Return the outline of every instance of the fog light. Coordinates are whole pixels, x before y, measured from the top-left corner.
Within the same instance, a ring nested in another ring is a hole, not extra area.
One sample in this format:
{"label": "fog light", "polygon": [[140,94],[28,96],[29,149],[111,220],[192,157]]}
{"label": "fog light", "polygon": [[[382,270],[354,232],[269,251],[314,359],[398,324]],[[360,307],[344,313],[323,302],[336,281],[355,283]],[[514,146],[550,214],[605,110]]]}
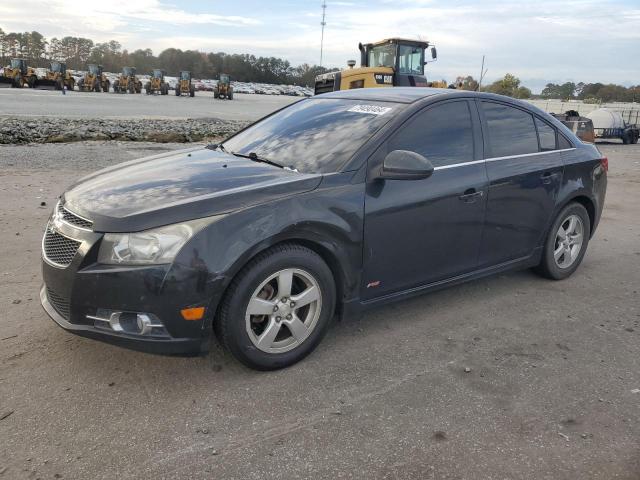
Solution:
{"label": "fog light", "polygon": [[96,315],[87,315],[87,318],[93,320],[96,328],[107,330],[118,333],[124,333],[134,335],[162,337],[170,337],[161,321],[153,314],[141,312],[127,312],[98,309]]}

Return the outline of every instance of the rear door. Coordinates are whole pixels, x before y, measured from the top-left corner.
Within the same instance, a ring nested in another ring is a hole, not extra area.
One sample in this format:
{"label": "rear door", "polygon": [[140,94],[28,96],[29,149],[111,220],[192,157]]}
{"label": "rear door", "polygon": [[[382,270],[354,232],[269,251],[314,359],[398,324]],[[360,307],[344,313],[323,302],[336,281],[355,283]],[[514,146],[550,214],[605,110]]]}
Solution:
{"label": "rear door", "polygon": [[559,188],[562,180],[563,166],[561,155],[557,147],[557,132],[554,127],[528,111],[509,104],[483,100],[478,102],[482,120],[487,173],[489,180],[488,197],[483,238],[479,262],[480,268],[499,264],[527,257],[541,244],[545,229],[554,209]]}
{"label": "rear door", "polygon": [[[486,197],[487,181],[482,153],[479,118],[473,101],[455,100],[436,103],[419,112],[401,126],[370,160],[365,199],[364,258],[364,270],[361,297],[366,300],[438,281],[476,269],[481,238]],[[392,180],[379,178],[377,174],[385,155],[394,150],[408,150],[424,155],[436,168],[431,177],[420,180]]]}

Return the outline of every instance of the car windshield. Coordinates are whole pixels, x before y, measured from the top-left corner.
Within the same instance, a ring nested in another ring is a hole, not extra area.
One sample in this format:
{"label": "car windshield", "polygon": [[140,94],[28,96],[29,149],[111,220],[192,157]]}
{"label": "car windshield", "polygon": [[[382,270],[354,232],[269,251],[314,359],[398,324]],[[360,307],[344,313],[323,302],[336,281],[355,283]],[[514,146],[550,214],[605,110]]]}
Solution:
{"label": "car windshield", "polygon": [[223,147],[227,152],[245,155],[254,154],[259,158],[267,159],[303,173],[328,173],[341,171],[350,158],[376,131],[390,120],[400,105],[394,103],[357,100],[329,99],[311,99],[298,102],[270,116],[242,131],[223,143]]}
{"label": "car windshield", "polygon": [[377,67],[381,66],[388,67],[395,67],[396,45],[394,44],[387,44],[373,47],[369,51],[368,66],[373,67]]}

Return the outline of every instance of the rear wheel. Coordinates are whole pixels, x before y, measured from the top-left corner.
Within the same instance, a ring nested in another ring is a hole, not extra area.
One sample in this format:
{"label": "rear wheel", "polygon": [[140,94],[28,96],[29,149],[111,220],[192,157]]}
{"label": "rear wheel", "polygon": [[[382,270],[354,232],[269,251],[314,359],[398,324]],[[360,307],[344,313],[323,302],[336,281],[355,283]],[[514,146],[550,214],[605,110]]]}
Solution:
{"label": "rear wheel", "polygon": [[578,203],[570,203],[560,212],[551,228],[545,243],[541,263],[533,269],[539,274],[550,279],[559,280],[569,277],[579,266],[586,252],[590,236],[591,229],[590,218],[584,206]]}
{"label": "rear wheel", "polygon": [[194,97],[195,95],[195,88],[193,87],[191,87],[190,92],[190,97]]}
{"label": "rear wheel", "polygon": [[299,361],[313,351],[325,334],[333,317],[336,299],[335,284],[331,271],[321,257],[308,248],[293,243],[274,247],[258,255],[235,278],[227,291],[215,324],[216,332],[223,345],[231,351],[236,358],[249,367],[261,370],[271,370],[286,367]]}

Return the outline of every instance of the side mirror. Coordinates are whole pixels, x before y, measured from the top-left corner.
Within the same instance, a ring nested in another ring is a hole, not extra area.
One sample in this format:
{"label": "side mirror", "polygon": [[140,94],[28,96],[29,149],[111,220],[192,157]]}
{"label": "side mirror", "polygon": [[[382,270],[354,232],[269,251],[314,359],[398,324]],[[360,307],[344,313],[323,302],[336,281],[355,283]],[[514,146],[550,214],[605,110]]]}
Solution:
{"label": "side mirror", "polygon": [[432,47],[430,48],[431,60],[426,60],[425,63],[424,61],[425,65],[430,61],[436,61],[437,59],[437,52],[436,47]]}
{"label": "side mirror", "polygon": [[394,150],[385,157],[379,177],[386,179],[405,180],[416,180],[428,178],[433,174],[434,168],[431,162],[423,156],[415,152],[403,150]]}

